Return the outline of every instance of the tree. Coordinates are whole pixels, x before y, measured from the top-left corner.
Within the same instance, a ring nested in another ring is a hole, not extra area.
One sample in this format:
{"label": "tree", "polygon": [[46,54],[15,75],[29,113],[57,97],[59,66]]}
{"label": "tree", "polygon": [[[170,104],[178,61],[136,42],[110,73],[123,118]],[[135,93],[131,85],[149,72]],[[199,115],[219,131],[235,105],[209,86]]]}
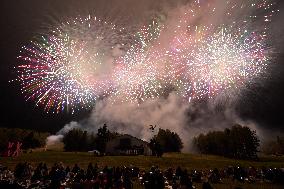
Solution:
{"label": "tree", "polygon": [[39,132],[32,130],[16,128],[0,128],[0,153],[5,152],[7,149],[8,142],[22,142],[23,144],[23,146],[22,146],[24,149],[33,148],[43,147],[45,145],[46,141],[46,139],[49,135],[49,133],[43,132]]}
{"label": "tree", "polygon": [[66,133],[63,138],[64,148],[67,151],[85,151],[87,148],[87,132],[80,129],[73,129]]}
{"label": "tree", "polygon": [[112,134],[108,129],[106,124],[104,124],[102,128],[101,126],[98,130],[98,131],[96,139],[96,145],[97,151],[98,149],[101,153],[105,153],[106,147],[107,142],[112,138]]}
{"label": "tree", "polygon": [[95,148],[101,152],[103,153],[105,152],[106,144],[109,140],[118,136],[118,133],[113,133],[108,130],[106,124],[104,124],[103,127],[100,127],[97,134],[91,133],[89,133],[80,129],[73,129],[66,133],[63,138],[64,148],[67,151],[83,151],[92,150]]}
{"label": "tree", "polygon": [[87,144],[88,149],[86,150],[93,150],[96,146],[96,141],[97,143],[96,139],[97,141],[96,137],[97,135],[92,132],[93,133],[91,133],[88,135]]}
{"label": "tree", "polygon": [[266,153],[266,154],[283,155],[284,153],[284,139],[278,136],[277,137],[276,139],[265,142],[262,147],[262,152]]}
{"label": "tree", "polygon": [[255,131],[251,131],[248,127],[243,127],[239,125],[234,125],[236,126],[232,127],[229,137],[232,142],[231,146],[231,150],[233,157],[237,158],[246,159],[253,159],[257,158],[257,154],[259,145],[259,140],[256,135],[256,133]]}
{"label": "tree", "polygon": [[79,141],[80,145],[82,149],[81,151],[87,151],[88,147],[88,135],[87,131],[84,131]]}
{"label": "tree", "polygon": [[150,148],[152,151],[152,155],[154,156],[161,157],[163,153],[162,147],[158,141],[157,142],[156,138],[152,138],[150,141],[149,146],[150,144]]}
{"label": "tree", "polygon": [[226,129],[223,131],[216,131],[210,132],[205,135],[201,134],[197,137],[194,138],[193,143],[196,148],[202,153],[219,155],[236,158],[243,159],[256,159],[259,145],[259,140],[256,135],[256,131],[251,131],[248,127],[239,125],[235,125],[230,129]]}
{"label": "tree", "polygon": [[34,132],[30,132],[28,135],[23,138],[23,149],[27,149],[32,148],[40,147],[40,142],[35,136]]}
{"label": "tree", "polygon": [[159,129],[158,134],[153,137],[153,141],[160,145],[163,152],[180,152],[183,146],[183,144],[178,134],[167,129],[166,130],[162,129]]}

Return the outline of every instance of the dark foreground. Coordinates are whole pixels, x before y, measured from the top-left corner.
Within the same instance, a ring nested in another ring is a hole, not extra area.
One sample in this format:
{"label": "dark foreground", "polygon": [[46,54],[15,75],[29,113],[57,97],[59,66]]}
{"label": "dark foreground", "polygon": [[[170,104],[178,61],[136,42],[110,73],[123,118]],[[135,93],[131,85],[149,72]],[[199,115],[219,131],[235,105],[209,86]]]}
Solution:
{"label": "dark foreground", "polygon": [[[241,161],[233,160],[215,156],[203,156],[184,154],[167,154],[162,158],[138,156],[117,156],[95,157],[91,154],[85,153],[43,152],[36,152],[29,154],[24,154],[20,157],[16,158],[1,158],[0,161],[1,166],[0,171],[0,188],[127,188],[143,188],[147,189],[154,188],[235,188],[284,188],[284,165],[281,157],[261,158],[259,162]],[[87,163],[88,159],[90,163]]]}
{"label": "dark foreground", "polygon": [[61,163],[56,163],[49,169],[45,163],[40,163],[35,169],[28,163],[20,163],[16,165],[14,172],[6,167],[0,167],[0,188],[42,188],[59,189],[68,188],[101,189],[121,189],[143,188],[147,189],[180,188],[191,189],[200,187],[205,189],[216,188],[279,188],[284,187],[284,170],[277,168],[274,169],[266,168],[257,169],[253,167],[246,168],[242,167],[227,167],[223,169],[215,169],[207,171],[203,170],[188,170],[180,167],[174,168],[169,168],[163,171],[156,166],[152,166],[149,170],[143,170],[133,166],[129,167],[111,167],[107,166],[99,168],[97,164],[90,163],[85,171],[76,164],[72,167],[66,167]]}

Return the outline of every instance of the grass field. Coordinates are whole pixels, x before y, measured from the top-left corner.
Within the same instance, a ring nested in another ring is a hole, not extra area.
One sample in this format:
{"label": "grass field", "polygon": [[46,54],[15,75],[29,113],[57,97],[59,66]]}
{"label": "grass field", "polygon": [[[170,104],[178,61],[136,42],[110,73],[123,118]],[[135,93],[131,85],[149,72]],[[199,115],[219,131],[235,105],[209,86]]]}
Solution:
{"label": "grass field", "polygon": [[30,162],[33,166],[41,162],[45,162],[49,166],[53,165],[56,162],[62,162],[66,165],[72,166],[77,162],[81,167],[86,168],[89,162],[96,163],[100,166],[108,165],[109,166],[127,166],[131,165],[136,166],[143,169],[147,169],[154,165],[158,165],[161,169],[165,169],[170,167],[174,167],[181,166],[182,168],[193,169],[202,169],[219,168],[223,168],[226,166],[233,165],[231,166],[237,165],[246,167],[250,166],[261,167],[263,166],[268,167],[284,167],[284,157],[261,157],[259,161],[252,161],[238,160],[230,159],[222,157],[209,155],[199,155],[176,153],[172,153],[164,154],[162,158],[159,158],[147,156],[114,156],[94,157],[91,153],[83,152],[64,152],[48,151],[44,152],[36,152],[24,154],[20,156],[15,158],[7,157],[0,157],[0,164],[7,166],[12,169],[14,168],[17,163],[22,162]]}

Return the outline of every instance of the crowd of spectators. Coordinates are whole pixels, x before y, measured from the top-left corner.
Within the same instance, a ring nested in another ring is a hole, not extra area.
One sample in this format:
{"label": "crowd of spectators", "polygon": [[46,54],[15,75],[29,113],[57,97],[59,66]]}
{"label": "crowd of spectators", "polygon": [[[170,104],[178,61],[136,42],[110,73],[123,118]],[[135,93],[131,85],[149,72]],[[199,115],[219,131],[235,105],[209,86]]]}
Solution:
{"label": "crowd of spectators", "polygon": [[16,166],[14,171],[10,170],[6,167],[0,165],[0,188],[39,188],[62,189],[74,188],[95,189],[130,189],[134,188],[134,183],[139,185],[143,188],[148,189],[161,189],[165,188],[180,189],[194,189],[194,183],[203,183],[201,188],[208,189],[212,188],[212,183],[222,183],[222,179],[232,179],[233,181],[254,183],[257,182],[267,182],[284,184],[284,170],[276,168],[265,168],[257,169],[253,167],[244,168],[240,167],[227,167],[221,170],[217,169],[209,170],[193,170],[189,171],[180,167],[174,168],[168,168],[167,170],[161,171],[158,167],[154,166],[149,170],[145,171],[133,166],[125,167],[98,167],[98,165],[90,163],[86,170],[82,169],[77,163],[73,167],[65,166],[61,163],[56,163],[49,169],[45,163],[41,163],[34,168],[28,163],[20,163]]}

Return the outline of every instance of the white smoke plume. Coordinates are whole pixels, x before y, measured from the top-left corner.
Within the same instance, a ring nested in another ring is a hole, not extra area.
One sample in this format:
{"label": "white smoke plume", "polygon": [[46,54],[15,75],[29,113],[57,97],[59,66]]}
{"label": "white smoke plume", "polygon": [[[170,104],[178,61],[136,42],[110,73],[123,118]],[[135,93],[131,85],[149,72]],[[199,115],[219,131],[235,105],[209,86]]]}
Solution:
{"label": "white smoke plume", "polygon": [[73,129],[78,128],[78,129],[81,128],[81,125],[78,123],[74,121],[70,122],[70,123],[65,125],[62,129],[57,132],[56,135],[51,135],[47,137],[46,142],[47,147],[54,145],[57,143],[61,142],[64,136],[64,134],[69,133],[67,132]]}
{"label": "white smoke plume", "polygon": [[[129,134],[148,141],[157,133],[159,128],[168,129],[179,134],[182,140],[184,145],[183,151],[188,151],[192,150],[191,145],[191,139],[201,133],[207,132],[211,130],[221,130],[232,126],[238,119],[234,112],[230,109],[223,108],[220,112],[214,102],[187,103],[177,95],[172,93],[166,98],[150,99],[140,104],[130,103],[121,103],[113,104],[113,102],[108,99],[102,100],[97,103],[90,116],[90,117],[80,122],[71,122],[63,127],[57,134],[58,138],[54,136],[49,139],[60,139],[65,133],[74,128],[78,128],[96,133],[98,128],[102,126],[105,122],[109,129],[114,132]],[[156,125],[155,131],[153,132],[149,129],[149,125]]]}
{"label": "white smoke plume", "polygon": [[63,135],[57,134],[59,135],[52,135],[47,137],[46,142],[46,146],[48,147],[54,145],[59,142],[63,139]]}

